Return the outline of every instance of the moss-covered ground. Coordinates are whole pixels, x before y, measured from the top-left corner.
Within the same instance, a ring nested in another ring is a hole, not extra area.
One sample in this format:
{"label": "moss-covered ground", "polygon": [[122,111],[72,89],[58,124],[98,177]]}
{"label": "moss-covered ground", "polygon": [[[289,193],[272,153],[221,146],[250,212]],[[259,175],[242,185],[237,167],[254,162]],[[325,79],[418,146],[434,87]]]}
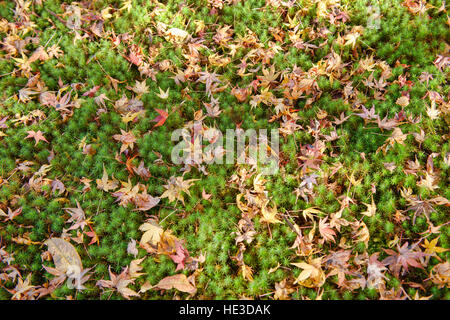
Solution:
{"label": "moss-covered ground", "polygon": [[[0,3],[0,299],[172,299],[178,297],[200,299],[448,299],[449,273],[449,141],[449,26],[448,7],[443,0],[371,1],[323,0],[280,1],[276,0],[98,1],[79,2],[15,0]],[[276,175],[259,175],[260,167],[247,163],[174,165],[170,155],[178,141],[170,141],[173,130],[187,128],[193,135],[213,127],[225,133],[227,129],[280,129],[279,170]],[[74,247],[87,277],[81,289],[73,289],[66,280],[68,264],[56,265],[57,255],[46,240],[62,238]],[[201,119],[201,127],[192,126]]]}

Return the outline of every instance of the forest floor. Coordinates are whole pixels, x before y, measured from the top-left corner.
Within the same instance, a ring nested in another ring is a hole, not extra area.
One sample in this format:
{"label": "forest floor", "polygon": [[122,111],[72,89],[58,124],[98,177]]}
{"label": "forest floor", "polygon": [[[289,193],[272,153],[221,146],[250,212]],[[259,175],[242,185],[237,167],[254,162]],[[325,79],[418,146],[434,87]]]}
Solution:
{"label": "forest floor", "polygon": [[[449,250],[450,163],[449,122],[450,21],[446,1],[387,1],[291,0],[98,1],[17,0],[0,2],[0,299],[447,299],[450,275]],[[276,170],[267,172],[264,162],[252,157],[248,146],[239,155],[224,144],[229,130],[241,129],[247,134],[267,129],[269,141],[279,135],[279,145],[257,141],[275,160]],[[190,156],[180,163],[173,157],[179,151]]]}

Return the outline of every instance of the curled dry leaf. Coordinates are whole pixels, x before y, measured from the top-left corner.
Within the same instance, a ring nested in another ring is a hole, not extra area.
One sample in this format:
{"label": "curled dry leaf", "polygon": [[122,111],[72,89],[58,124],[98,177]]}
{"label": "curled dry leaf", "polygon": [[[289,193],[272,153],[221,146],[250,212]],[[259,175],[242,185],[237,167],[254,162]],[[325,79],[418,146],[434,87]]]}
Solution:
{"label": "curled dry leaf", "polygon": [[44,242],[48,247],[48,250],[52,256],[54,261],[55,267],[58,271],[65,273],[70,272],[81,272],[82,268],[82,262],[80,257],[74,246],[67,241],[63,239],[59,238],[51,238]]}
{"label": "curled dry leaf", "polygon": [[195,294],[196,290],[197,290],[195,286],[192,285],[187,277],[183,274],[178,274],[173,276],[169,276],[161,280],[157,285],[153,286],[153,288],[158,289],[167,290],[174,289],[191,294]]}

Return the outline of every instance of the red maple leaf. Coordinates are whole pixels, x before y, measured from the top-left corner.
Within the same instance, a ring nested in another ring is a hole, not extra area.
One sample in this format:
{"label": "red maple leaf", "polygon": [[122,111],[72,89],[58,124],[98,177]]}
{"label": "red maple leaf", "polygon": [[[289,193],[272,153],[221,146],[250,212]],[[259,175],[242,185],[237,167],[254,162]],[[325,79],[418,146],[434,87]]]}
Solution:
{"label": "red maple leaf", "polygon": [[89,244],[87,245],[93,245],[91,244],[97,243],[98,246],[99,244],[99,239],[97,235],[91,226],[91,225],[88,224],[89,227],[91,231],[87,232],[85,232],[85,236],[86,234],[91,240]]}
{"label": "red maple leaf", "polygon": [[187,249],[185,249],[180,241],[176,241],[175,244],[176,254],[174,255],[169,255],[169,256],[177,265],[176,271],[184,269],[186,260],[189,256],[189,253]]}
{"label": "red maple leaf", "polygon": [[424,269],[423,265],[417,260],[427,255],[427,254],[421,252],[417,244],[410,245],[406,241],[401,248],[398,244],[397,247],[398,253],[390,249],[383,249],[389,256],[382,261],[383,264],[388,265],[391,271],[398,277],[401,270],[403,270],[403,273],[407,272],[409,266],[417,268]]}
{"label": "red maple leaf", "polygon": [[95,86],[83,94],[83,96],[94,97],[94,96],[100,87],[101,86]]}
{"label": "red maple leaf", "polygon": [[136,66],[140,66],[143,62],[143,56],[142,49],[137,45],[133,44],[130,49],[130,52],[128,57],[126,57],[128,61],[136,65]]}
{"label": "red maple leaf", "polygon": [[155,109],[156,112],[158,112],[159,116],[152,120],[153,122],[157,122],[154,127],[158,127],[163,125],[167,119],[169,115],[166,111],[159,109]]}
{"label": "red maple leaf", "polygon": [[48,142],[40,130],[36,132],[31,130],[26,132],[29,134],[25,137],[26,139],[30,138],[34,138],[35,140],[35,145],[37,145],[39,141],[44,141],[48,143]]}

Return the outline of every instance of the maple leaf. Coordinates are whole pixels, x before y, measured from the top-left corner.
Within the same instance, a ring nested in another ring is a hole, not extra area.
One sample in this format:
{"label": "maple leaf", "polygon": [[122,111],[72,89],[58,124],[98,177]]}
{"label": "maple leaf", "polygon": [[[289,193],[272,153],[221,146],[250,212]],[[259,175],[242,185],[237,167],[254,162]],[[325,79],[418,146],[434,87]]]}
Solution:
{"label": "maple leaf", "polygon": [[138,195],[140,188],[140,184],[133,186],[129,178],[127,182],[121,182],[122,184],[122,188],[121,188],[112,194],[112,196],[116,197],[120,205],[125,206],[129,203],[134,203]]}
{"label": "maple leaf", "polygon": [[419,186],[421,186],[427,188],[427,189],[432,191],[439,188],[439,186],[437,186],[437,177],[427,171],[426,174],[426,178],[421,178],[421,180],[416,184]]}
{"label": "maple leaf", "polygon": [[31,97],[29,96],[34,95],[40,93],[35,91],[34,91],[28,88],[23,88],[19,90],[19,101],[22,102],[26,103],[31,100]]}
{"label": "maple leaf", "polygon": [[135,122],[137,121],[137,117],[144,114],[145,113],[142,109],[141,111],[135,112],[129,112],[122,116],[122,121],[125,123],[131,122],[131,121]]}
{"label": "maple leaf", "polygon": [[189,254],[188,250],[184,248],[181,241],[176,240],[175,242],[175,246],[176,254],[174,255],[169,255],[169,256],[173,261],[173,262],[177,263],[177,267],[175,271],[183,270],[185,267],[185,263],[187,258],[189,258]]}
{"label": "maple leaf", "polygon": [[218,117],[222,112],[222,110],[220,110],[220,108],[218,104],[211,103],[207,103],[203,102],[204,105],[207,111],[207,116],[214,118]]}
{"label": "maple leaf", "polygon": [[262,70],[264,76],[260,76],[256,77],[261,81],[261,86],[264,87],[269,87],[276,82],[276,80],[280,74],[282,72],[275,72],[275,65],[272,65],[269,70],[264,68]]}
{"label": "maple leaf", "polygon": [[215,83],[223,83],[216,77],[219,76],[219,75],[213,72],[214,73],[211,73],[206,70],[207,71],[201,72],[199,72],[199,77],[196,82],[200,82],[205,83],[206,87],[206,91],[208,95],[208,97],[212,96],[211,89],[212,84]]}
{"label": "maple leaf", "polygon": [[140,265],[142,262],[146,257],[142,257],[144,258],[132,260],[130,263],[130,266],[128,271],[130,278],[134,279],[139,277],[140,276],[146,274],[138,272],[140,271],[144,268]]}
{"label": "maple leaf", "polygon": [[129,89],[135,92],[137,95],[139,97],[149,92],[148,90],[149,88],[146,84],[146,80],[144,80],[141,82],[140,82],[136,80],[134,87],[128,87],[127,85],[127,89]]}
{"label": "maple leaf", "polygon": [[176,274],[176,275],[163,278],[160,282],[151,288],[165,290],[176,289],[180,291],[188,293],[192,295],[196,293],[197,290],[195,286],[191,283],[190,278],[192,279],[191,277],[187,278],[186,275],[182,274]]}
{"label": "maple leaf", "polygon": [[169,115],[167,111],[159,109],[155,109],[155,111],[160,115],[158,116],[151,121],[156,122],[157,122],[154,126],[154,127],[158,127],[163,125],[167,119]]}
{"label": "maple leaf", "polygon": [[450,284],[450,262],[446,261],[447,262],[436,264],[438,265],[434,266],[430,275],[430,279],[431,279],[433,283],[437,285],[439,289],[446,287]]}
{"label": "maple leaf", "polygon": [[111,271],[111,267],[109,267],[110,280],[101,280],[97,281],[96,286],[103,288],[110,288],[114,289],[119,293],[125,298],[129,300],[133,296],[139,297],[139,294],[127,286],[134,283],[134,279],[131,278],[127,267],[124,268],[121,274],[116,275]]}
{"label": "maple leaf", "polygon": [[[49,59],[50,58],[45,49],[43,46],[39,46],[33,53],[30,57],[29,60],[29,62],[33,62],[38,60],[43,61],[45,61]],[[52,57],[54,56],[53,54]]]}
{"label": "maple leaf", "polygon": [[412,133],[412,134],[416,140],[418,143],[419,141],[419,148],[421,145],[421,143],[425,141],[425,137],[426,137],[425,133],[422,128],[421,130],[420,128],[420,133],[415,133],[417,132]]}
{"label": "maple leaf", "polygon": [[87,244],[89,245],[93,245],[91,244],[97,243],[98,246],[99,244],[99,240],[98,236],[92,228],[91,225],[88,225],[91,230],[92,231],[84,232],[84,234],[91,238],[91,241]]}
{"label": "maple leaf", "polygon": [[351,254],[351,250],[341,250],[339,251],[330,253],[330,254],[323,258],[325,264],[328,269],[331,269],[330,273],[327,276],[327,278],[334,275],[338,275],[338,281],[337,283],[339,287],[343,286],[346,280],[345,275],[352,273],[348,269],[348,265],[347,261],[349,260]]}
{"label": "maple leaf", "polygon": [[131,239],[127,246],[127,253],[134,256],[135,258],[138,254],[138,250],[136,246],[136,241],[135,239]]}
{"label": "maple leaf", "polygon": [[374,105],[371,106],[373,107],[369,110],[364,107],[366,106],[362,106],[362,113],[358,113],[354,114],[364,119],[368,120],[375,119],[379,119],[379,115],[375,114],[375,109]]}
{"label": "maple leaf", "polygon": [[102,93],[101,94],[94,98],[94,102],[99,106],[102,105],[100,106],[106,107],[105,102],[105,100],[110,101],[110,99],[105,95],[107,94]]}
{"label": "maple leaf", "polygon": [[444,69],[450,66],[450,58],[447,56],[441,55],[437,55],[437,57],[434,61],[433,63],[442,73],[443,69]]}
{"label": "maple leaf", "polygon": [[441,112],[437,109],[436,108],[435,102],[434,99],[431,103],[431,107],[427,107],[426,111],[428,116],[432,120],[439,119],[439,116]]}
{"label": "maple leaf", "polygon": [[141,238],[140,243],[142,245],[144,245],[148,243],[153,246],[156,246],[160,241],[163,230],[159,225],[159,224],[154,221],[150,221],[143,224],[139,227],[139,230],[144,232],[144,233]]}
{"label": "maple leaf", "polygon": [[389,256],[382,261],[382,263],[389,266],[389,268],[394,274],[398,278],[400,271],[407,272],[409,265],[416,268],[425,269],[422,265],[417,259],[424,257],[426,254],[417,249],[417,244],[410,245],[406,241],[401,248],[397,243],[397,252],[390,249],[383,249]]}
{"label": "maple leaf", "polygon": [[398,125],[398,121],[395,118],[387,120],[387,114],[381,121],[378,117],[377,119],[378,127],[382,129],[388,130],[392,130],[394,128]]}
{"label": "maple leaf", "polygon": [[312,174],[310,175],[306,175],[302,177],[302,181],[299,186],[300,188],[304,186],[305,186],[309,189],[312,189],[313,187],[313,185],[317,185],[317,181],[316,178],[320,177],[316,174]]}
{"label": "maple leaf", "polygon": [[31,285],[31,274],[32,276],[31,272],[26,278],[24,282],[23,279],[19,277],[16,285],[14,289],[11,290],[7,289],[6,290],[14,295],[10,298],[13,300],[23,300],[27,298],[31,298],[34,293],[34,288],[36,288],[36,286]]}
{"label": "maple leaf", "polygon": [[118,182],[115,180],[109,180],[108,175],[104,166],[103,164],[103,175],[101,179],[97,179],[96,181],[98,188],[104,191],[108,192],[109,190],[113,190],[117,188],[118,186]]}
{"label": "maple leaf", "polygon": [[184,197],[182,193],[183,192],[184,192],[190,196],[189,189],[194,181],[199,180],[197,179],[183,180],[182,176],[179,177],[171,176],[168,181],[168,184],[163,186],[166,188],[166,189],[162,195],[161,194],[160,198],[169,198],[169,202],[172,202],[176,200],[180,200],[184,205]]}
{"label": "maple leaf", "polygon": [[314,221],[314,215],[324,214],[324,213],[315,207],[312,207],[302,210],[302,214],[305,220],[309,219],[312,221]]}
{"label": "maple leaf", "polygon": [[388,278],[382,273],[387,269],[383,263],[379,261],[378,260],[379,252],[372,254],[369,259],[367,269],[367,275],[368,273],[367,281],[368,287],[373,287],[378,288],[384,284],[384,280]]}
{"label": "maple leaf", "polygon": [[129,56],[125,57],[128,61],[137,66],[139,66],[143,64],[143,57],[142,48],[140,48],[137,44],[133,44],[130,48],[130,51]]}
{"label": "maple leaf", "polygon": [[12,221],[14,218],[22,213],[22,207],[19,208],[13,211],[8,207],[8,213],[5,213],[1,208],[0,211],[0,216],[3,216],[8,217],[3,221]]}
{"label": "maple leaf", "polygon": [[258,193],[262,193],[265,191],[265,187],[264,185],[267,181],[268,180],[264,179],[262,174],[258,174],[255,178],[253,182],[253,186],[255,191]]}
{"label": "maple leaf", "polygon": [[328,217],[327,217],[323,219],[320,219],[319,224],[319,231],[321,235],[325,241],[330,241],[335,242],[334,236],[336,236],[336,235],[335,231],[331,229],[329,223],[325,222],[328,220]]}
{"label": "maple leaf", "polygon": [[16,64],[22,72],[22,75],[27,78],[29,78],[31,75],[32,70],[31,65],[32,61],[30,61],[26,55],[22,52],[22,58],[14,58],[12,59],[16,61],[15,65]]}
{"label": "maple leaf", "polygon": [[302,147],[301,154],[298,158],[298,159],[302,161],[301,165],[299,166],[302,168],[303,172],[305,172],[309,169],[315,169],[313,170],[319,169],[319,165],[324,161],[322,160],[323,154],[319,145],[316,143],[313,145],[307,145]]}
{"label": "maple leaf", "polygon": [[360,36],[360,34],[356,32],[352,32],[344,36],[344,40],[346,40],[345,44],[343,45],[351,45],[353,49],[354,47],[355,49],[356,41]]}
{"label": "maple leaf", "polygon": [[281,223],[281,221],[280,220],[276,218],[277,212],[278,214],[276,205],[272,208],[264,206],[263,207],[261,210],[261,212],[263,216],[260,221],[262,222],[271,223]]}
{"label": "maple leaf", "polygon": [[239,273],[242,275],[245,280],[250,282],[253,281],[253,269],[249,266],[244,263],[242,263],[239,269]]}
{"label": "maple leaf", "polygon": [[212,195],[213,194],[209,194],[205,192],[204,187],[202,190],[202,199],[209,201]]}
{"label": "maple leaf", "polygon": [[43,136],[43,134],[40,130],[36,132],[31,130],[26,132],[29,134],[24,138],[26,139],[31,138],[35,139],[35,146],[37,145],[39,141],[44,141],[48,143],[47,139]]}
{"label": "maple leaf", "polygon": [[395,128],[393,132],[391,137],[389,139],[392,146],[395,142],[396,142],[400,144],[404,144],[403,143],[407,136],[407,134],[403,134],[403,133],[400,128]]}
{"label": "maple leaf", "polygon": [[63,194],[65,191],[66,190],[64,184],[60,181],[58,179],[54,179],[51,183],[52,189],[52,193],[56,193],[57,189],[59,193],[59,194]]}
{"label": "maple leaf", "polygon": [[235,87],[231,90],[231,94],[234,95],[239,102],[243,102],[246,101],[251,92],[251,89],[247,88],[243,88]]}
{"label": "maple leaf", "polygon": [[64,281],[67,278],[65,273],[55,268],[50,267],[43,265],[41,266],[50,274],[56,276],[50,281],[50,285],[55,287],[59,287]]}
{"label": "maple leaf", "polygon": [[118,11],[122,11],[126,10],[129,13],[131,11],[132,7],[132,0],[125,0],[124,2],[123,0],[122,7],[118,9],[120,10]]}
{"label": "maple leaf", "polygon": [[433,75],[425,71],[424,72],[423,71],[419,77],[419,80],[421,83],[426,82],[428,87],[428,85],[430,80],[433,80]]}
{"label": "maple leaf", "polygon": [[83,94],[83,96],[87,96],[92,98],[100,88],[100,86],[94,86],[93,88],[87,91]]}
{"label": "maple leaf", "polygon": [[147,190],[144,190],[141,194],[137,194],[133,201],[137,208],[135,209],[141,211],[145,211],[149,210],[154,207],[160,202],[160,198],[156,197],[152,197],[151,195],[147,194]]}
{"label": "maple leaf", "polygon": [[159,89],[160,93],[156,95],[160,98],[164,100],[168,98],[169,96],[170,87],[165,91],[163,91],[160,87]]}
{"label": "maple leaf", "polygon": [[321,262],[322,258],[320,257],[315,259],[309,258],[308,263],[304,262],[296,263],[290,263],[299,268],[304,269],[297,278],[294,283],[294,284],[298,283],[306,287],[310,288],[317,287],[321,287],[325,282],[325,275],[321,267]]}
{"label": "maple leaf", "polygon": [[244,219],[239,220],[238,226],[240,230],[235,232],[236,236],[235,240],[236,244],[246,241],[248,245],[249,244],[253,241],[254,237],[257,233],[254,229],[254,225],[252,221],[247,217],[242,218]]}
{"label": "maple leaf", "polygon": [[418,215],[422,215],[423,213],[429,222],[430,217],[430,213],[435,211],[432,200],[421,200],[419,197],[415,196],[408,196],[410,197],[406,197],[406,199],[409,204],[409,207],[405,210],[407,211],[412,210],[414,211],[413,220],[413,224],[415,224],[416,219]]}
{"label": "maple leaf", "polygon": [[87,223],[86,219],[85,214],[78,201],[76,199],[77,208],[64,208],[65,211],[71,215],[71,219],[67,220],[68,223],[72,222],[74,224],[67,230],[74,230],[78,228],[82,228],[80,229],[83,230]]}
{"label": "maple leaf", "polygon": [[339,125],[343,123],[348,120],[351,116],[352,115],[345,116],[344,112],[342,112],[339,119],[336,117],[334,118],[335,120],[331,122],[334,123],[335,125]]}
{"label": "maple leaf", "polygon": [[366,205],[367,209],[364,213],[363,211],[362,214],[367,216],[370,217],[374,216],[376,212],[376,206],[373,199],[373,195],[371,204],[362,203],[365,205]]}
{"label": "maple leaf", "polygon": [[437,246],[437,244],[439,237],[437,237],[431,241],[428,241],[428,239],[425,239],[424,244],[422,244],[422,247],[426,248],[425,249],[424,253],[429,255],[428,257],[427,255],[427,260],[431,257],[436,257],[440,262],[441,260],[437,255],[437,253],[442,253],[448,251],[449,249],[442,248]]}
{"label": "maple leaf", "polygon": [[288,300],[290,299],[289,295],[295,291],[294,289],[287,284],[287,280],[285,279],[282,280],[282,281],[275,283],[275,289],[274,300]]}
{"label": "maple leaf", "polygon": [[181,43],[186,39],[189,37],[189,33],[184,30],[177,28],[169,28],[165,33],[166,40],[173,43]]}
{"label": "maple leaf", "polygon": [[122,143],[121,150],[120,148],[120,153],[124,152],[125,150],[129,148],[131,150],[132,150],[135,142],[136,142],[136,138],[132,132],[127,132],[122,129],[121,130],[121,134],[119,135],[120,134],[113,135],[113,138],[118,141]]}
{"label": "maple leaf", "polygon": [[357,242],[361,242],[365,243],[365,245],[367,248],[370,237],[370,233],[369,230],[364,222],[360,221],[362,222],[356,222],[353,227],[353,238],[355,238]]}
{"label": "maple leaf", "polygon": [[387,163],[383,163],[383,166],[388,170],[391,172],[393,172],[397,167],[394,162],[385,162]]}

